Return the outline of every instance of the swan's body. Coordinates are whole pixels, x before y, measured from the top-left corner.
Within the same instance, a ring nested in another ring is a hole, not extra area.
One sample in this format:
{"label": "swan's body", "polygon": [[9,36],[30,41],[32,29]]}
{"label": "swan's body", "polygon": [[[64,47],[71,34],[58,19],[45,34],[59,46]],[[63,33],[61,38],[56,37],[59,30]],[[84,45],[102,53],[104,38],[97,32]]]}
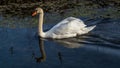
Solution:
{"label": "swan's body", "polygon": [[43,24],[42,26],[43,22],[43,18],[44,14],[42,9],[40,8],[35,9],[37,10],[34,14],[33,12],[33,16],[37,14],[38,13],[40,13],[39,22],[38,30],[39,34],[40,37],[47,38],[55,38],[59,39],[64,38],[74,37],[78,35],[86,34],[87,33],[95,28],[95,26],[86,27],[86,26],[83,21],[77,18],[71,17],[69,17],[63,20],[56,25],[48,31],[47,32],[43,32],[42,28]]}
{"label": "swan's body", "polygon": [[93,29],[94,27],[89,28],[91,29],[86,28],[86,26],[83,22],[82,20],[72,17],[69,17],[65,19],[59,23],[49,30],[50,31],[45,32],[45,37],[56,38],[65,38],[74,37],[78,35],[81,35],[87,33]]}

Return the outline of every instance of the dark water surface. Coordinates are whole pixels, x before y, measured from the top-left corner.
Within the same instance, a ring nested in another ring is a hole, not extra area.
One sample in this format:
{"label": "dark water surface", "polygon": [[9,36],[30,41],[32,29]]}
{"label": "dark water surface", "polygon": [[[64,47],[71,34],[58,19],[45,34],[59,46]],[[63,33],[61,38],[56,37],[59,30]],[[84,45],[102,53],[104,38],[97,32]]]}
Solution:
{"label": "dark water surface", "polygon": [[[88,34],[80,36],[74,37],[76,38],[71,38],[58,40],[46,39],[38,38],[37,33],[37,27],[25,28],[17,28],[1,27],[0,30],[0,68],[119,68],[120,66],[120,19],[111,19],[107,18],[97,19],[92,19],[82,18],[88,26],[91,25],[97,25],[95,29]],[[55,23],[47,23],[43,26],[45,30],[50,28],[55,25],[53,24]]]}

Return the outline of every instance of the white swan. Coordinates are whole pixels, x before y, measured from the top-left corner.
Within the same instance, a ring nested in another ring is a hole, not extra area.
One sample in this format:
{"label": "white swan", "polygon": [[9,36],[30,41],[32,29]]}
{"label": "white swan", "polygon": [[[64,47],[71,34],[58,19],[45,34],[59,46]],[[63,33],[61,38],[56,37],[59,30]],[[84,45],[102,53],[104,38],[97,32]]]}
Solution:
{"label": "white swan", "polygon": [[47,32],[43,32],[43,19],[44,13],[42,9],[43,8],[36,8],[36,11],[31,15],[34,16],[37,14],[39,14],[39,19],[38,32],[39,36],[43,38],[54,38],[58,39],[65,38],[74,37],[78,35],[81,35],[87,33],[95,28],[95,26],[86,27],[86,26],[83,21],[77,18],[71,17],[69,17],[63,20],[48,31]]}

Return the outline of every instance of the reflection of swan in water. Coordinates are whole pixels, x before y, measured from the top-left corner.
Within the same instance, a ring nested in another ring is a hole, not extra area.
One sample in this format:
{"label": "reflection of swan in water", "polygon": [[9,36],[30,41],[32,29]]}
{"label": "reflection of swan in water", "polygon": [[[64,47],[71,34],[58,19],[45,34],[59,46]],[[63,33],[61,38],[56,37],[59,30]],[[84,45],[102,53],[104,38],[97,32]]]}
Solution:
{"label": "reflection of swan in water", "polygon": [[[41,56],[42,57],[35,57],[37,63],[38,62],[42,62],[46,60],[46,53],[44,49],[44,40],[41,38],[39,38],[39,45]],[[58,52],[58,58],[62,64],[62,56],[60,52]]]}
{"label": "reflection of swan in water", "polygon": [[[98,45],[98,41],[103,40],[98,38],[99,39],[96,39],[92,37],[84,36],[80,36],[80,39],[79,37],[75,38],[66,39],[56,40],[52,40],[61,44],[62,44],[61,47],[63,44],[64,47],[71,48],[80,48],[78,47],[83,48],[84,48],[91,51],[91,50],[96,51],[98,51],[98,53],[106,53],[112,55],[120,56],[119,51],[120,53],[120,50],[116,49],[112,47],[109,47],[109,45],[105,43],[101,43],[101,41]],[[40,46],[39,44],[40,50],[42,57],[36,58],[35,58],[37,62],[41,62],[46,60],[46,54],[44,48],[43,42],[44,40],[40,38],[39,41]],[[63,63],[64,54],[63,56],[61,52],[57,50],[58,52],[58,58],[61,64],[62,63]],[[90,39],[91,38],[97,40],[98,40],[97,43],[95,41],[91,41],[84,38],[89,38]],[[49,43],[49,40],[48,41]]]}
{"label": "reflection of swan in water", "polygon": [[40,37],[47,38],[55,38],[59,39],[64,38],[74,37],[78,35],[86,34],[87,33],[95,28],[95,24],[94,26],[86,27],[88,25],[85,25],[83,21],[80,19],[72,17],[69,17],[63,20],[48,31],[47,32],[43,32],[43,19],[44,13],[42,9],[40,8],[36,8],[36,11],[31,15],[34,16],[39,13],[40,15],[39,19],[38,32]]}
{"label": "reflection of swan in water", "polygon": [[[81,38],[82,39],[78,38],[74,37],[75,38],[70,38],[62,39],[58,40],[60,39],[54,40],[54,41],[58,43],[63,45],[64,47],[71,48],[77,48],[82,47],[85,42],[87,42],[87,41]],[[81,37],[82,37],[82,36],[81,35]]]}
{"label": "reflection of swan in water", "polygon": [[65,47],[70,48],[78,48],[82,46],[82,44],[77,43],[71,40],[56,40],[54,41],[61,44]]}
{"label": "reflection of swan in water", "polygon": [[76,38],[65,39],[61,40],[54,40],[57,42],[63,44],[63,46],[67,47],[68,48],[77,48],[81,47],[86,49],[91,50],[97,51],[101,53],[105,53],[111,55],[117,56],[120,57],[119,51],[120,53],[120,48],[119,44],[116,44],[112,43],[108,40],[107,40],[104,38],[94,35],[86,35],[88,36],[83,35],[85,36],[80,36]]}
{"label": "reflection of swan in water", "polygon": [[36,58],[38,57],[34,58],[36,59],[36,62],[42,62],[46,60],[46,54],[44,48],[44,42],[40,37],[39,39],[39,46],[41,54],[41,57]]}

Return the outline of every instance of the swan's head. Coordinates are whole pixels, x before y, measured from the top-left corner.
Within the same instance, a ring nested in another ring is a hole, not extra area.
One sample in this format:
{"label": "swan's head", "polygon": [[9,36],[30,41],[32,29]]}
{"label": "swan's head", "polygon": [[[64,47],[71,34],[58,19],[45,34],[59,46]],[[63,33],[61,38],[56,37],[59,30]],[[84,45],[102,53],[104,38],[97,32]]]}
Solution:
{"label": "swan's head", "polygon": [[32,15],[33,16],[37,15],[38,14],[43,14],[43,9],[41,8],[36,8]]}

